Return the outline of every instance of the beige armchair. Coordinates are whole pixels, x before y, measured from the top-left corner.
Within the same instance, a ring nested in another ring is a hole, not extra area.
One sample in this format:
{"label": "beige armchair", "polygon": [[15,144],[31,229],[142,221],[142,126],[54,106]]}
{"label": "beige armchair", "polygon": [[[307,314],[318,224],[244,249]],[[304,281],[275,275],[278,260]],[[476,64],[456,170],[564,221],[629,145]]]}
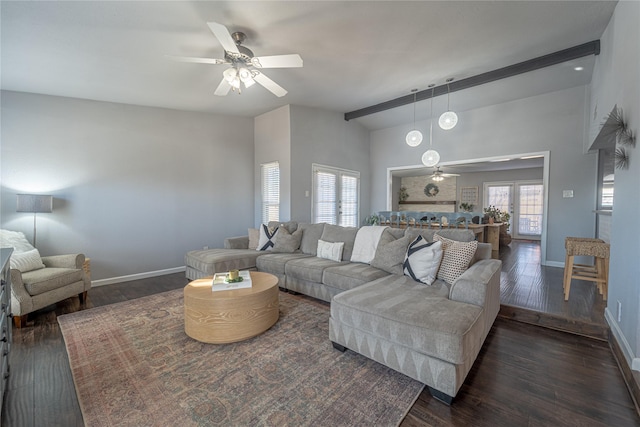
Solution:
{"label": "beige armchair", "polygon": [[12,312],[14,319],[14,324],[19,328],[26,324],[27,314],[78,294],[81,303],[85,303],[87,293],[92,283],[83,269],[85,258],[84,254],[72,254],[55,256],[41,257],[45,268],[23,273],[16,269],[11,269],[11,285],[12,289],[11,302]]}
{"label": "beige armchair", "polygon": [[[81,303],[85,303],[87,292],[91,287],[90,275],[84,270],[85,254],[75,254],[40,257],[38,252],[31,246],[22,233],[0,230],[1,246],[14,247],[15,251],[12,255],[11,282],[11,306],[15,325],[19,328],[26,324],[27,316],[30,313],[78,294]],[[29,258],[18,261],[19,256],[29,254]],[[14,267],[14,256],[17,266],[22,266],[21,270]],[[27,264],[35,262],[36,266],[27,267]]]}

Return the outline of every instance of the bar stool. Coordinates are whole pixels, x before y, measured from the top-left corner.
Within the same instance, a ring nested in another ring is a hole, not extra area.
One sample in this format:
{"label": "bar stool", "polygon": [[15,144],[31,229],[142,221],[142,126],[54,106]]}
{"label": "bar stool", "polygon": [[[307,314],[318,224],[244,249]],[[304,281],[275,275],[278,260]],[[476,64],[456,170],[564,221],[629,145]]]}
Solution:
{"label": "bar stool", "polygon": [[[609,265],[609,259],[610,245],[601,239],[570,237],[565,237],[565,244],[566,253],[563,288],[565,302],[569,297],[571,280],[576,279],[594,282],[597,286],[599,292],[605,301],[607,301]],[[574,256],[590,256],[594,257],[594,265],[578,264],[574,263]]]}

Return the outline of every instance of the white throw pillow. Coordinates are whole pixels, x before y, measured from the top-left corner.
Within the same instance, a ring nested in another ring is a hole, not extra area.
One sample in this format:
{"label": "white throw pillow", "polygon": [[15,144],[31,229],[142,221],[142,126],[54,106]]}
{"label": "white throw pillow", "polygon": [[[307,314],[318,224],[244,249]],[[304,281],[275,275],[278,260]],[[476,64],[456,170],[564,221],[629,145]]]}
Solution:
{"label": "white throw pillow", "polygon": [[323,258],[339,262],[342,258],[342,254],[344,246],[344,242],[328,242],[321,240],[318,240],[317,253],[317,257]]}
{"label": "white throw pillow", "polygon": [[25,236],[22,232],[18,232],[2,229],[0,229],[0,243],[1,247],[7,247],[14,248],[14,254],[11,255],[15,257],[15,253],[30,251],[35,249],[28,241]]}
{"label": "white throw pillow", "polygon": [[24,273],[35,270],[45,268],[45,266],[42,262],[41,257],[38,250],[34,248],[34,249],[29,251],[23,252],[13,253],[10,258],[10,267],[13,269],[17,269]]}
{"label": "white throw pillow", "polygon": [[255,248],[259,251],[267,251],[272,250],[275,244],[275,236],[277,232],[278,228],[270,229],[267,225],[263,224],[259,227],[260,235],[257,248]]}
{"label": "white throw pillow", "polygon": [[430,285],[434,282],[443,256],[442,243],[438,241],[430,243],[426,241],[423,237],[419,235],[414,239],[412,243],[408,246],[403,266],[404,274],[410,277],[414,280],[425,284]]}

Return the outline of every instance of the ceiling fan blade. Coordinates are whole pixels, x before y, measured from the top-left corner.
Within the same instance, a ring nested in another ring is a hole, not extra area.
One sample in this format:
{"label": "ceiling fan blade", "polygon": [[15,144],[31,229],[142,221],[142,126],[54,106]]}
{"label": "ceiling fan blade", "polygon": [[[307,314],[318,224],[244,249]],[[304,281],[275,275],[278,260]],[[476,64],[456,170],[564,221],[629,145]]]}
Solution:
{"label": "ceiling fan blade", "polygon": [[260,68],[290,68],[303,67],[303,61],[299,54],[289,54],[287,55],[264,56],[260,57],[253,57],[251,62],[255,67]]}
{"label": "ceiling fan blade", "polygon": [[236,53],[240,53],[236,45],[236,44],[227,28],[223,25],[215,22],[208,22],[207,24],[213,33],[221,44],[225,51]]}
{"label": "ceiling fan blade", "polygon": [[230,86],[224,78],[223,78],[219,85],[214,93],[214,95],[221,96],[226,96],[231,88],[231,84]]}
{"label": "ceiling fan blade", "polygon": [[191,57],[173,56],[169,55],[165,55],[166,58],[180,62],[195,63],[200,63],[217,65],[224,64],[229,64],[228,60],[220,59],[207,58]]}
{"label": "ceiling fan blade", "polygon": [[257,82],[270,91],[276,96],[281,97],[287,94],[287,91],[272,80],[263,74],[259,73],[252,78]]}
{"label": "ceiling fan blade", "polygon": [[461,175],[458,174],[446,173],[442,173],[441,176],[448,177],[457,177]]}

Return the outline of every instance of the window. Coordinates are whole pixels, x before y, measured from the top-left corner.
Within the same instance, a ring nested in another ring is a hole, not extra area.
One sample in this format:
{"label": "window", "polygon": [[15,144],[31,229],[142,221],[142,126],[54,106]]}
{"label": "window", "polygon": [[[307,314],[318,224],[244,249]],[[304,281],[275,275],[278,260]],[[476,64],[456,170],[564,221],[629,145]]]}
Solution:
{"label": "window", "polygon": [[359,217],[359,172],[346,170],[313,164],[313,223],[325,222],[331,224],[345,226],[357,226]]}
{"label": "window", "polygon": [[280,197],[279,184],[280,180],[279,167],[279,163],[277,162],[266,163],[261,165],[262,187],[262,221],[265,225],[270,221],[279,221],[279,205]]}

